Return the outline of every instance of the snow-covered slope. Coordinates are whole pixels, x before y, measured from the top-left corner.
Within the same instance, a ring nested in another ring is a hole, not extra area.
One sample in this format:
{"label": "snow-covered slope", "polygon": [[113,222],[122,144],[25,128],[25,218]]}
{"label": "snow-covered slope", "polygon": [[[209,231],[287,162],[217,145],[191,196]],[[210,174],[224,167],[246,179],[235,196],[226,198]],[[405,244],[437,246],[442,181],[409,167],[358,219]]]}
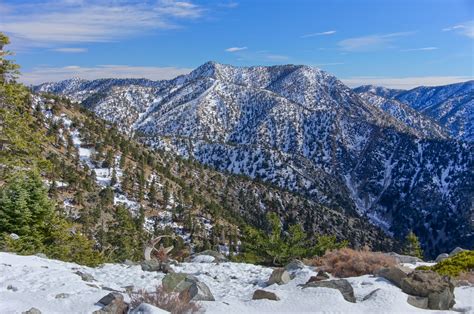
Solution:
{"label": "snow-covered slope", "polygon": [[[360,96],[330,74],[312,67],[292,65],[241,68],[209,62],[188,74],[169,81],[148,82],[138,90],[136,84],[127,86],[124,82],[117,83],[121,88],[109,87],[89,96],[84,103],[106,119],[120,123],[123,129],[132,130],[151,146],[172,151],[183,156],[190,156],[219,170],[246,175],[310,197],[323,204],[349,212],[358,212],[397,237],[404,237],[410,228],[420,237],[427,252],[433,255],[457,246],[474,247],[473,194],[465,192],[474,189],[471,171],[473,167],[472,145],[449,140],[439,126],[399,103],[375,104]],[[71,91],[61,83],[57,85],[44,85],[38,89],[60,92],[77,99],[84,93],[82,89]],[[124,96],[132,90],[136,91],[132,102]],[[86,86],[101,85],[104,81],[91,81]]]}
{"label": "snow-covered slope", "polygon": [[[216,301],[199,301],[206,313],[363,313],[442,313],[438,311],[423,310],[407,304],[407,295],[386,280],[369,275],[347,278],[354,290],[356,303],[346,302],[338,290],[325,288],[312,288],[302,289],[298,284],[303,284],[312,276],[317,275],[314,268],[306,267],[295,272],[295,278],[287,284],[266,286],[266,282],[272,272],[271,268],[241,263],[183,263],[173,267],[175,271],[188,273],[194,275],[209,287]],[[139,265],[132,266],[123,264],[106,264],[97,268],[91,268],[75,264],[46,259],[35,256],[19,256],[0,252],[0,308],[2,314],[18,314],[34,307],[45,313],[90,313],[101,308],[95,303],[109,293],[112,289],[123,293],[127,302],[126,287],[131,287],[135,290],[142,289],[153,290],[155,286],[161,285],[164,273],[142,271]],[[473,314],[474,287],[459,287],[454,290],[456,303],[454,309],[445,313],[463,312]],[[276,293],[280,301],[260,300],[251,300],[254,290],[263,289]],[[92,275],[94,280],[86,283],[76,272]],[[379,288],[372,298],[364,301],[364,297]]]}
{"label": "snow-covered slope", "polygon": [[428,87],[422,86],[407,91],[388,89],[382,87],[364,86],[354,89],[358,93],[366,92],[386,98],[400,101],[405,104],[430,117],[446,128],[453,137],[462,140],[472,142],[474,141],[474,80],[461,83],[451,84],[446,86]]}

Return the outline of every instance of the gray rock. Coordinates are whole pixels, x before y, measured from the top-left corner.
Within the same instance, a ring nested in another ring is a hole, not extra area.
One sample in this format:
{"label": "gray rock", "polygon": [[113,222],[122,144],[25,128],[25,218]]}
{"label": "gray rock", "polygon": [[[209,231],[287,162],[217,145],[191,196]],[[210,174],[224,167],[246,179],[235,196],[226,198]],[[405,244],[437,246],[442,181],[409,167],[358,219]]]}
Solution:
{"label": "gray rock", "polygon": [[384,253],[384,254],[395,258],[398,263],[406,263],[415,264],[418,262],[424,262],[420,258],[412,256],[407,255],[403,255],[393,252],[389,252],[391,253]]}
{"label": "gray rock", "polygon": [[36,253],[35,256],[42,258],[47,258],[47,256],[43,253]]}
{"label": "gray rock", "polygon": [[283,268],[276,268],[272,273],[267,283],[269,285],[276,284],[280,285],[288,283],[291,279],[290,274]]}
{"label": "gray rock", "polygon": [[306,288],[316,288],[321,287],[335,289],[339,290],[343,296],[346,301],[354,303],[356,302],[356,298],[355,298],[353,289],[349,282],[347,280],[343,279],[339,279],[335,280],[323,281],[315,282],[311,282],[307,284],[303,285],[303,289]]}
{"label": "gray rock", "polygon": [[441,261],[446,259],[450,257],[449,256],[447,253],[441,253],[443,254],[439,254],[435,260],[436,263],[442,262]]}
{"label": "gray rock", "polygon": [[75,274],[79,275],[83,281],[90,282],[95,281],[94,277],[91,275],[90,274],[79,271],[76,271]]}
{"label": "gray rock", "polygon": [[[13,240],[17,240],[20,239],[20,236],[14,233],[12,233],[8,236]],[[33,307],[32,309],[34,309]]]}
{"label": "gray rock", "polygon": [[147,261],[142,261],[140,265],[142,270],[145,271],[153,272],[154,271],[160,271],[161,267],[161,263],[159,261],[155,260],[145,260]]}
{"label": "gray rock", "polygon": [[210,250],[206,250],[192,255],[191,257],[187,259],[187,261],[191,261],[197,257],[198,256],[210,256],[214,257],[214,260],[211,262],[227,262],[228,260],[223,254],[216,251]]}
{"label": "gray rock", "polygon": [[252,297],[252,300],[259,300],[264,299],[277,301],[281,299],[275,294],[275,293],[259,289],[255,291]]}
{"label": "gray rock", "polygon": [[315,282],[325,280],[330,278],[330,277],[326,272],[319,270],[316,276],[311,276],[307,282],[305,283]]}
{"label": "gray rock", "polygon": [[439,310],[448,310],[452,308],[455,303],[454,296],[454,286],[449,277],[445,276],[443,277],[432,271],[416,270],[401,281],[401,287],[402,291],[410,295],[421,297],[428,297],[428,309]]}
{"label": "gray rock", "polygon": [[456,247],[456,248],[452,250],[449,254],[449,257],[451,257],[461,252],[466,251],[466,250],[459,247]]}
{"label": "gray rock", "polygon": [[21,313],[23,314],[41,314],[42,312],[38,309],[34,307],[33,307],[28,310],[24,312]]}
{"label": "gray rock", "polygon": [[377,296],[378,292],[382,289],[378,288],[372,291],[363,298],[362,301],[366,301],[372,299]]}
{"label": "gray rock", "polygon": [[55,297],[55,299],[64,299],[70,297],[70,294],[66,293],[59,293],[61,294],[57,294]]}
{"label": "gray rock", "polygon": [[305,268],[305,264],[301,261],[297,259],[293,259],[292,261],[285,266],[285,270],[289,271],[293,271]]}
{"label": "gray rock", "polygon": [[18,288],[12,285],[8,285],[7,288],[7,290],[12,290],[14,292],[18,291]]}
{"label": "gray rock", "polygon": [[428,309],[428,298],[426,297],[411,296],[409,295],[406,302],[415,307],[423,309]]}
{"label": "gray rock", "polygon": [[102,298],[97,302],[97,305],[103,306],[102,309],[94,311],[93,314],[125,314],[128,312],[129,306],[124,300],[123,295],[119,293],[113,292],[108,294]]}
{"label": "gray rock", "polygon": [[394,284],[398,287],[402,286],[401,285],[402,280],[406,278],[412,271],[412,269],[399,265],[395,265],[395,266],[383,268],[378,271],[377,270],[376,276],[384,278],[388,280]]}
{"label": "gray rock", "polygon": [[137,263],[134,262],[128,259],[127,259],[122,263],[125,265],[129,266],[133,266],[137,264]]}
{"label": "gray rock", "polygon": [[182,273],[169,273],[162,279],[162,284],[165,291],[170,292],[174,292],[179,293],[181,298],[187,298],[188,300],[201,301],[213,301],[215,300],[209,288],[205,284],[201,282],[194,276],[188,274]]}

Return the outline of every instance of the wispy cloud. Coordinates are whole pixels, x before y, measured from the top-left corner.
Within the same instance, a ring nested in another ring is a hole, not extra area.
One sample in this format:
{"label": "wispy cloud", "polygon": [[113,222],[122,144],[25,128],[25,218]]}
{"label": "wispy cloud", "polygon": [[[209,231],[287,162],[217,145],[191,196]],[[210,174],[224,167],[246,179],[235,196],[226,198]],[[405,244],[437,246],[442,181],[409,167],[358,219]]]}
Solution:
{"label": "wispy cloud", "polygon": [[156,29],[167,29],[179,27],[179,21],[186,19],[196,19],[203,15],[205,9],[191,2],[167,0],[155,1],[135,1],[94,0],[86,3],[82,1],[67,1],[43,0],[33,4],[21,4],[7,7],[0,21],[0,29],[23,43],[40,44],[76,43],[83,42],[106,42]]}
{"label": "wispy cloud", "polygon": [[60,52],[65,53],[84,53],[88,51],[87,48],[78,48],[69,47],[65,48],[60,48],[52,49],[52,51]]}
{"label": "wispy cloud", "polygon": [[63,80],[75,77],[86,79],[111,78],[146,78],[154,80],[171,79],[179,75],[186,74],[193,70],[189,68],[169,67],[132,66],[126,65],[100,65],[92,67],[85,67],[70,65],[71,66],[59,67],[37,67],[30,71],[24,72],[20,78],[23,83],[35,85],[45,82],[51,82]]}
{"label": "wispy cloud", "polygon": [[440,48],[436,47],[423,47],[421,48],[417,48],[407,49],[401,50],[405,52],[416,51],[428,51],[437,50]]}
{"label": "wispy cloud", "polygon": [[301,38],[306,38],[320,36],[331,35],[336,33],[336,30],[331,30],[329,31],[321,32],[306,34],[301,36]]}
{"label": "wispy cloud", "polygon": [[422,77],[352,77],[346,78],[341,79],[345,84],[351,87],[355,87],[363,85],[373,85],[382,86],[390,88],[405,89],[410,89],[419,86],[437,86],[450,84],[455,83],[462,82],[474,79],[474,77],[464,76],[424,76]]}
{"label": "wispy cloud", "polygon": [[463,23],[449,27],[443,29],[443,31],[453,31],[462,35],[466,36],[470,38],[474,38],[474,21],[469,21],[464,23]]}
{"label": "wispy cloud", "polygon": [[363,51],[371,51],[385,48],[390,45],[393,41],[400,37],[407,36],[413,34],[413,32],[398,32],[394,33],[385,34],[377,35],[371,35],[359,37],[350,38],[340,41],[338,44],[343,50],[348,51],[358,52]]}
{"label": "wispy cloud", "polygon": [[267,54],[269,55],[265,55],[265,59],[269,61],[280,62],[284,61],[289,60],[289,57],[285,55],[271,54]]}
{"label": "wispy cloud", "polygon": [[249,48],[247,47],[232,47],[225,49],[225,51],[230,52],[236,52],[246,50]]}

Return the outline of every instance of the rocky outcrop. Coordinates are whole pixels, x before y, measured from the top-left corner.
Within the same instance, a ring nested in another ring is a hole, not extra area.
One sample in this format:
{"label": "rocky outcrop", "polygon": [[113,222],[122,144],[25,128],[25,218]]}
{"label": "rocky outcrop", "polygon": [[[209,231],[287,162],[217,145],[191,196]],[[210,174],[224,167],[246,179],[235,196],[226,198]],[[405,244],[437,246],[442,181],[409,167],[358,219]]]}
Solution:
{"label": "rocky outcrop", "polygon": [[451,257],[461,252],[466,251],[465,249],[458,247],[456,247],[456,248],[452,250],[449,254],[449,257]]}
{"label": "rocky outcrop", "polygon": [[276,284],[280,285],[288,283],[291,279],[290,274],[283,268],[276,268],[272,273],[268,281],[267,282],[268,285]]}
{"label": "rocky outcrop", "polygon": [[259,289],[255,291],[252,297],[252,300],[259,300],[264,299],[276,301],[280,300],[280,299],[275,293]]}
{"label": "rocky outcrop", "polygon": [[305,268],[305,264],[301,261],[297,259],[293,259],[292,261],[285,266],[285,270],[290,271],[294,271]]}
{"label": "rocky outcrop", "polygon": [[307,282],[305,283],[307,284],[311,282],[316,282],[324,280],[331,278],[330,277],[327,273],[323,271],[319,271],[316,276],[311,276]]}
{"label": "rocky outcrop", "polygon": [[208,262],[213,262],[217,263],[222,262],[226,262],[229,260],[221,253],[216,251],[210,250],[207,250],[200,252],[193,255],[189,258],[186,261],[203,263]]}
{"label": "rocky outcrop", "polygon": [[397,253],[391,252],[390,253],[386,253],[386,255],[393,257],[399,263],[404,263],[415,264],[419,262],[423,262],[423,260],[417,257],[406,255],[402,255]]}
{"label": "rocky outcrop", "polygon": [[173,273],[174,271],[170,264],[171,263],[156,261],[158,260],[146,260],[148,261],[144,261],[140,264],[143,271],[147,271],[154,272],[152,271],[167,273]]}
{"label": "rocky outcrop", "polygon": [[417,297],[427,298],[427,308],[434,310],[448,310],[452,308],[455,303],[454,296],[454,286],[449,277],[445,276],[443,277],[435,272],[427,270],[416,270],[401,281],[401,287],[402,291],[410,295]]}
{"label": "rocky outcrop", "polygon": [[38,309],[34,307],[33,307],[28,310],[24,312],[21,313],[23,314],[41,314],[42,312]]}
{"label": "rocky outcrop", "polygon": [[449,256],[447,253],[441,253],[443,254],[439,254],[435,260],[436,263],[438,263],[450,257]]}
{"label": "rocky outcrop", "polygon": [[352,287],[348,281],[344,279],[339,279],[335,280],[323,281],[315,282],[311,282],[304,285],[303,284],[303,289],[306,288],[316,288],[321,287],[339,290],[346,301],[354,303],[356,302],[356,297],[355,299],[354,291]]}

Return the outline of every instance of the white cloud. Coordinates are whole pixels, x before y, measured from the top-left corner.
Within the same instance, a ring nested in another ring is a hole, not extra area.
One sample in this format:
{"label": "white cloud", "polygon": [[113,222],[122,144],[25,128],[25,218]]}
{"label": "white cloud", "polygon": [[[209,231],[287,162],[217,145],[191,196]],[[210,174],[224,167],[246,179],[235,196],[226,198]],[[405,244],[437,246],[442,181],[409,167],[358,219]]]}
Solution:
{"label": "white cloud", "polygon": [[0,21],[0,29],[23,43],[30,43],[30,45],[41,44],[75,43],[82,42],[106,42],[156,29],[166,29],[178,27],[177,20],[199,18],[205,12],[203,8],[190,2],[181,2],[169,0],[155,1],[135,1],[96,0],[86,3],[79,1],[67,1],[43,0],[35,5],[27,4],[8,7],[8,9]]}
{"label": "white cloud", "polygon": [[244,50],[246,50],[249,48],[247,47],[231,47],[226,49],[225,50],[225,51],[230,52],[236,52]]}
{"label": "white cloud", "polygon": [[470,38],[474,38],[474,21],[469,21],[464,23],[463,23],[449,27],[443,29],[443,31],[454,31],[462,35],[466,36]]}
{"label": "white cloud", "polygon": [[440,49],[437,47],[423,47],[421,48],[405,49],[401,51],[407,52],[414,51],[430,51]]}
{"label": "white cloud", "polygon": [[53,51],[65,53],[84,53],[88,51],[87,48],[80,48],[66,47],[64,48],[60,48],[52,49]]}
{"label": "white cloud", "polygon": [[331,35],[336,33],[336,30],[332,30],[328,31],[315,33],[306,34],[301,36],[301,38],[306,38],[320,36]]}
{"label": "white cloud", "polygon": [[265,59],[269,61],[281,62],[284,61],[289,60],[289,57],[285,55],[269,54],[267,55],[265,55]]}
{"label": "white cloud", "polygon": [[450,84],[455,83],[462,82],[474,79],[474,77],[464,76],[425,76],[421,77],[404,77],[400,78],[394,77],[355,77],[345,78],[341,79],[345,84],[351,87],[357,87],[363,85],[373,85],[382,86],[390,88],[405,89],[410,89],[419,86],[437,86]]}
{"label": "white cloud", "polygon": [[171,79],[180,75],[189,73],[193,69],[189,68],[165,67],[131,66],[125,65],[100,65],[92,67],[85,67],[70,65],[71,66],[59,67],[37,67],[30,71],[24,72],[20,78],[23,83],[35,85],[45,82],[53,82],[68,79],[73,77],[77,77],[90,80],[101,78],[146,78],[154,80]]}
{"label": "white cloud", "polygon": [[361,51],[370,51],[385,48],[398,37],[406,36],[414,33],[412,32],[396,32],[398,33],[393,33],[378,35],[373,35],[358,37],[350,38],[340,41],[338,44],[343,50],[348,51],[352,51],[356,52]]}

